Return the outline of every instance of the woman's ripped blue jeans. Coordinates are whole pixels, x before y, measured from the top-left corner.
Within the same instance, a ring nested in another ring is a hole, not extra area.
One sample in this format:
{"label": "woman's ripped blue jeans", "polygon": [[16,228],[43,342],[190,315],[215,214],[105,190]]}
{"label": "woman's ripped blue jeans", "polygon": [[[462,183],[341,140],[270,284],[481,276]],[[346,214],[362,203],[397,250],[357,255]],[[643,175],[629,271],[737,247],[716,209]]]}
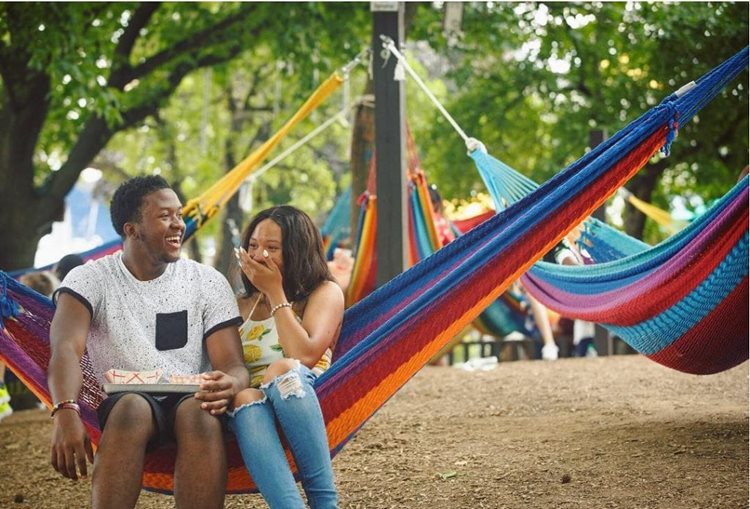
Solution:
{"label": "woman's ripped blue jeans", "polygon": [[297,367],[277,377],[259,388],[265,394],[261,400],[242,405],[231,413],[230,427],[236,436],[244,462],[256,485],[271,509],[304,508],[304,504],[287,461],[276,424],[278,423],[291,451],[298,469],[299,477],[311,508],[316,509],[337,508],[337,498],[325,426],[319,403],[312,385],[317,377],[306,367],[298,363]]}

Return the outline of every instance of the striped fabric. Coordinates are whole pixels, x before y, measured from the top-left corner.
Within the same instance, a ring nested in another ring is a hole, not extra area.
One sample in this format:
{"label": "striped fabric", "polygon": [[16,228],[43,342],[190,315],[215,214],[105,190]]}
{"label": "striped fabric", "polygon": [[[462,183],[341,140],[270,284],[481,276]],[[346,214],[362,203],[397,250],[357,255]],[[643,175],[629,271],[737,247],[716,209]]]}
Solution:
{"label": "striped fabric", "polygon": [[331,211],[328,215],[326,220],[320,229],[323,242],[324,251],[328,260],[332,260],[334,251],[340,242],[349,238],[350,234],[351,187],[349,187],[338,197]]}

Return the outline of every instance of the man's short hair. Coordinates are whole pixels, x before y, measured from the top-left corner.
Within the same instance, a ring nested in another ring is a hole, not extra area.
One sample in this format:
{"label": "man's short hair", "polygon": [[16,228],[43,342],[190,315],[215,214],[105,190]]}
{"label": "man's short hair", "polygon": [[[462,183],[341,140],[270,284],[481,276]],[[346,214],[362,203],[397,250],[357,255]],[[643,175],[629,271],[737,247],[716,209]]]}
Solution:
{"label": "man's short hair", "polygon": [[124,224],[128,222],[138,222],[141,218],[141,208],[143,201],[143,197],[158,190],[171,188],[164,178],[160,176],[155,175],[151,176],[141,176],[132,178],[122,183],[115,192],[110,205],[110,213],[113,227],[118,234],[122,237],[124,236]]}

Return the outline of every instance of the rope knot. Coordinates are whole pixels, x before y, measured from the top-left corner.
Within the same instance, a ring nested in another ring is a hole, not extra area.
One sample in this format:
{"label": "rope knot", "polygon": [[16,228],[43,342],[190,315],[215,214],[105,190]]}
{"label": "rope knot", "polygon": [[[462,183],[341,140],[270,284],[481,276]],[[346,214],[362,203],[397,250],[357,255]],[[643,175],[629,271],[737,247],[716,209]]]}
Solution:
{"label": "rope knot", "polygon": [[466,146],[469,156],[473,152],[477,150],[485,154],[488,153],[486,148],[484,144],[480,141],[472,137],[466,138]]}
{"label": "rope knot", "polygon": [[673,102],[670,101],[663,104],[669,111],[670,115],[670,119],[668,123],[668,130],[664,145],[662,146],[661,151],[665,156],[669,156],[671,152],[671,146],[678,134],[679,126],[678,117],[679,119],[679,114]]}

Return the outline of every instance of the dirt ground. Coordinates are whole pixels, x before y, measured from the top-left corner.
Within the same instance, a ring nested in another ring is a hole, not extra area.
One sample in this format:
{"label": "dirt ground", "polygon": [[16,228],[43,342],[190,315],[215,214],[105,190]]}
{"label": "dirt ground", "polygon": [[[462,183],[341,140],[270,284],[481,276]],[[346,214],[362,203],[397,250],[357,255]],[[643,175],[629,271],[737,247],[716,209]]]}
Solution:
{"label": "dirt ground", "polygon": [[[669,370],[637,355],[603,358],[563,359],[555,362],[527,361],[501,363],[493,371],[471,372],[449,367],[426,367],[393,398],[365,426],[333,461],[343,508],[626,508],[725,509],[748,508],[748,364],[717,375],[698,377]],[[75,483],[59,478],[48,464],[49,419],[45,411],[29,410],[17,412],[0,424],[0,448],[3,464],[0,497],[0,508],[54,508],[87,507],[90,487],[87,481]],[[266,507],[258,495],[227,496],[226,508]],[[143,492],[138,508],[174,507],[172,497]]]}

